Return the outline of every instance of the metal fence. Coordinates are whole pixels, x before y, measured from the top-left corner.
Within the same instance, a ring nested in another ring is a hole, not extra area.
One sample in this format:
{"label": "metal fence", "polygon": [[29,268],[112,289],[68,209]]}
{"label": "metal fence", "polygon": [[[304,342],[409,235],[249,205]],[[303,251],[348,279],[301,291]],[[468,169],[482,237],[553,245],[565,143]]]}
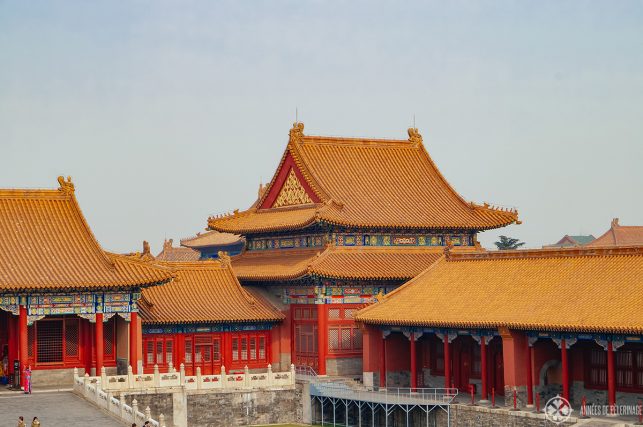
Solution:
{"label": "metal fence", "polygon": [[[421,424],[429,426],[432,412],[437,409],[445,412],[447,425],[450,425],[450,406],[459,391],[455,388],[377,388],[353,387],[344,383],[318,382],[311,382],[310,389],[312,408],[318,408],[317,414],[313,414],[313,422],[323,425],[344,426],[389,426],[390,421],[395,422],[395,412],[400,410],[402,417],[402,423],[408,426],[413,426],[413,411],[419,411],[415,419],[422,419]],[[393,414],[393,420],[390,419]]]}

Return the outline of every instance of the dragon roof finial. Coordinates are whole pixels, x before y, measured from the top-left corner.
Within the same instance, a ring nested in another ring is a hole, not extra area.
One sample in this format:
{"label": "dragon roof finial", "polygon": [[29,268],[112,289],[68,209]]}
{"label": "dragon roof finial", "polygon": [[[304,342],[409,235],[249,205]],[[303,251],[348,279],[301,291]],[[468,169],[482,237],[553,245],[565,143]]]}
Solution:
{"label": "dragon roof finial", "polygon": [[413,127],[408,129],[409,141],[416,147],[422,144],[423,140],[422,137],[417,128]]}
{"label": "dragon roof finial", "polygon": [[291,142],[300,142],[304,135],[303,132],[304,128],[304,124],[301,122],[295,122],[289,132],[290,143]]}
{"label": "dragon roof finial", "polygon": [[57,179],[59,184],[60,185],[59,190],[66,194],[70,194],[74,193],[75,189],[75,188],[70,176],[67,177],[67,181],[63,176],[59,176]]}

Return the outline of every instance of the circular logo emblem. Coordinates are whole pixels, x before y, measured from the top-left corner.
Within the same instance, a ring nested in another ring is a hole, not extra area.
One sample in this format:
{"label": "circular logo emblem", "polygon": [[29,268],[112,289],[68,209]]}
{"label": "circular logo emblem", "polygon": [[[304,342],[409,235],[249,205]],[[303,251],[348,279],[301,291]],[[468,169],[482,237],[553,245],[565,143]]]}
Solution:
{"label": "circular logo emblem", "polygon": [[544,408],[545,415],[548,420],[556,424],[561,424],[569,419],[573,410],[568,400],[558,395],[548,400]]}

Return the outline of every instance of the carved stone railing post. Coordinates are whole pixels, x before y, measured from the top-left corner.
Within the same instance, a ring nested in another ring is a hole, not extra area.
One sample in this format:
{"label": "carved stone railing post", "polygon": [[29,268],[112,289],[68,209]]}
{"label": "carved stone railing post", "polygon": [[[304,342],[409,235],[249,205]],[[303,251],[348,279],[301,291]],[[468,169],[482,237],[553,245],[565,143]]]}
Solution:
{"label": "carved stone railing post", "polygon": [[201,371],[200,367],[197,367],[196,369],[196,373],[197,389],[201,389],[202,385]]}
{"label": "carved stone railing post", "polygon": [[221,376],[222,388],[227,388],[228,386],[227,376],[226,369],[224,365],[222,365],[221,368]]}
{"label": "carved stone railing post", "polygon": [[161,413],[159,416],[159,427],[166,427],[165,422],[165,416]]}
{"label": "carved stone railing post", "polygon": [[131,421],[132,423],[136,423],[136,415],[138,411],[138,403],[136,399],[133,399],[132,404],[132,417]]}
{"label": "carved stone railing post", "polygon": [[157,364],[155,364],[154,367],[154,387],[160,387],[160,375],[159,368]]}
{"label": "carved stone railing post", "polygon": [[121,420],[125,420],[126,418],[125,403],[124,394],[121,392],[120,396],[119,394],[120,408],[120,416]]}
{"label": "carved stone railing post", "polygon": [[151,411],[149,406],[147,406],[144,413],[145,415],[145,421],[150,421],[152,417],[151,416]]}
{"label": "carved stone railing post", "polygon": [[87,373],[85,373],[83,380],[84,380],[83,389],[83,396],[87,397],[88,391],[87,387],[89,382],[89,374]]}
{"label": "carved stone railing post", "polygon": [[174,373],[177,371],[174,368],[174,366],[172,362],[169,362],[168,367],[168,373]]}
{"label": "carved stone railing post", "polygon": [[99,392],[101,388],[101,382],[100,378],[96,378],[95,389],[95,395],[94,397],[96,404],[100,406],[100,397]]}
{"label": "carved stone railing post", "polygon": [[295,380],[295,365],[293,364],[291,364],[290,373],[290,384],[293,385],[296,383]]}
{"label": "carved stone railing post", "polygon": [[251,378],[250,379],[249,369],[247,365],[244,368],[244,388],[250,388]]}
{"label": "carved stone railing post", "polygon": [[127,373],[128,377],[128,387],[129,389],[134,388],[136,384],[134,379],[133,370],[131,365],[128,365]]}
{"label": "carved stone railing post", "polygon": [[180,365],[180,383],[183,387],[185,384],[185,366],[182,362]]}
{"label": "carved stone railing post", "polygon": [[273,385],[273,379],[274,381],[273,375],[272,368],[271,364],[268,364],[267,371],[267,379],[269,387],[272,387]]}
{"label": "carved stone railing post", "polygon": [[101,383],[103,384],[107,384],[107,378],[106,371],[105,367],[101,367],[100,373]]}

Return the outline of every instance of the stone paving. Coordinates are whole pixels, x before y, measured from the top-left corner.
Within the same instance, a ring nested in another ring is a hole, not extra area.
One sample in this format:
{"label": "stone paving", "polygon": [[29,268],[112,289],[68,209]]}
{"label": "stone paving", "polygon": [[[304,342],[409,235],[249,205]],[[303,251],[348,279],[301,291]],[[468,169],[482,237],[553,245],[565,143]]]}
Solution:
{"label": "stone paving", "polygon": [[4,392],[0,394],[0,427],[13,427],[17,425],[18,416],[22,415],[25,419],[26,425],[30,427],[33,416],[38,416],[42,427],[98,426],[103,427],[124,427],[110,416],[68,391],[51,392],[35,392],[30,395],[13,392]]}

